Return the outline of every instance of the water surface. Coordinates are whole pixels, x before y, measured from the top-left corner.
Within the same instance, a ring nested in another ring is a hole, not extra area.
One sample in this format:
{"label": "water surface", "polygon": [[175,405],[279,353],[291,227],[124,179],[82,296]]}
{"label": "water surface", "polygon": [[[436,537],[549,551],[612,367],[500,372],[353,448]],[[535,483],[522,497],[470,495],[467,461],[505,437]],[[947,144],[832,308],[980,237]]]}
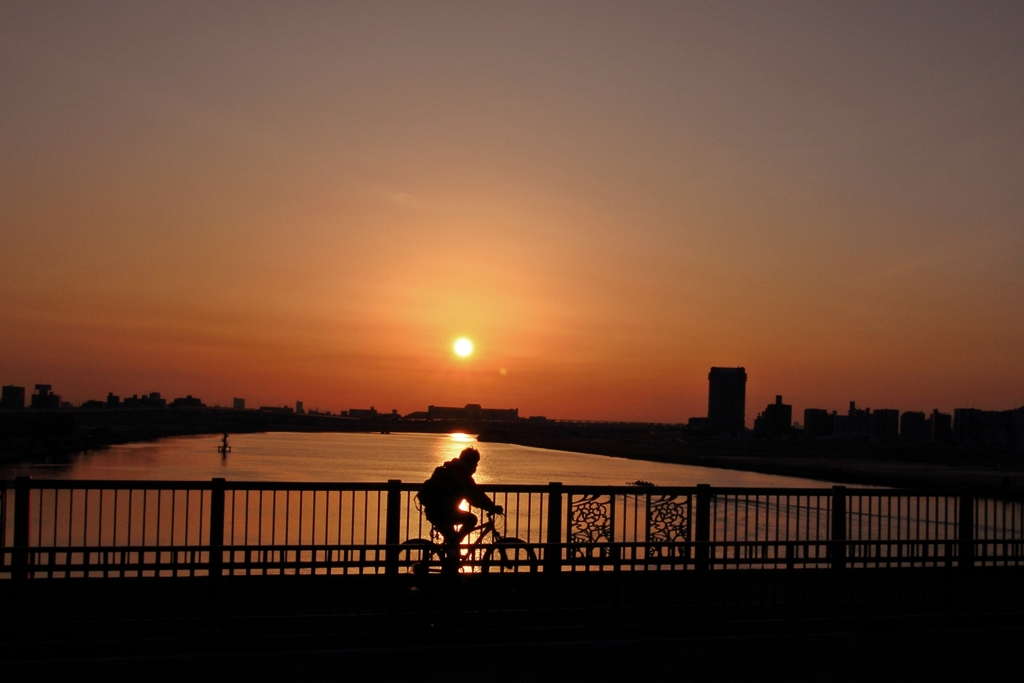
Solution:
{"label": "water surface", "polygon": [[715,486],[828,487],[830,482],[749,472],[634,460],[497,443],[477,443],[474,436],[461,434],[423,434],[305,433],[275,432],[230,436],[231,453],[224,458],[217,452],[221,437],[210,435],[167,438],[148,442],[119,445],[44,462],[11,464],[0,467],[0,477],[8,479],[21,475],[51,479],[204,480],[219,476],[234,481],[301,481],[380,482],[392,479],[418,483],[426,479],[436,465],[456,456],[467,445],[475,445],[483,455],[476,478],[479,483],[524,484],[546,484],[553,481],[583,485],[620,485],[640,479],[662,486],[689,486],[706,483]]}

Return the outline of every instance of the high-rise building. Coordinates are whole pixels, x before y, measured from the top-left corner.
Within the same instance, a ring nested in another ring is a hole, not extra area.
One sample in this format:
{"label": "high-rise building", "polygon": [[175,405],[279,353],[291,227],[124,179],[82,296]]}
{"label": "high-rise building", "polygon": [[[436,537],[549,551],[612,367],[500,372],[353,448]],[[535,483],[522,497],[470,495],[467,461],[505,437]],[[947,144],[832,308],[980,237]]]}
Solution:
{"label": "high-rise building", "polygon": [[808,438],[823,437],[832,436],[834,429],[834,423],[835,413],[830,413],[824,409],[808,408],[804,410],[804,436]]}
{"label": "high-rise building", "polygon": [[933,441],[944,442],[951,440],[952,436],[952,414],[942,413],[937,409],[933,409],[930,420],[932,431],[931,435]]}
{"label": "high-rise building", "polygon": [[298,414],[304,414],[304,409],[303,402],[297,400],[295,404],[295,413]]}
{"label": "high-rise building", "polygon": [[907,441],[918,442],[924,442],[931,440],[931,430],[930,425],[925,413],[917,411],[907,411],[902,414],[900,420],[900,439]]}
{"label": "high-rise building", "polygon": [[60,406],[60,396],[55,394],[51,391],[52,386],[48,384],[35,384],[36,394],[31,395],[31,407],[34,409],[58,409]]}
{"label": "high-rise building", "polygon": [[245,410],[245,398],[233,398],[233,409],[238,410]]}
{"label": "high-rise building", "polygon": [[0,397],[0,409],[9,410],[20,410],[25,408],[25,388],[11,385],[2,386],[2,397]]}
{"label": "high-rise building", "polygon": [[1014,411],[989,411],[977,409],[954,409],[953,428],[953,438],[957,441],[963,443],[990,445],[1004,444],[1013,445],[1015,436],[1015,420]]}
{"label": "high-rise building", "polygon": [[728,432],[734,434],[742,433],[745,428],[745,388],[747,377],[744,367],[731,368],[721,367],[712,367],[709,373],[708,430],[714,433]]}
{"label": "high-rise building", "polygon": [[880,439],[888,441],[894,441],[898,439],[899,433],[899,420],[900,414],[897,409],[876,409],[874,412],[874,423],[875,433]]}
{"label": "high-rise building", "polygon": [[787,435],[792,432],[792,406],[782,403],[782,396],[777,394],[775,404],[769,404],[761,414],[756,418],[754,428],[756,435],[769,438]]}

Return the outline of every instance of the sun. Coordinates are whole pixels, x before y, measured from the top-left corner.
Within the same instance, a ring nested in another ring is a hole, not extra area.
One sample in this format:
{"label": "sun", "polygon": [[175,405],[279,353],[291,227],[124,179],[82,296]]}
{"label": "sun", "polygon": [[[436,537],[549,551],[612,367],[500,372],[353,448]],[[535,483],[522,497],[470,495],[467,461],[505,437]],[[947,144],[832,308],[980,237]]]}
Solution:
{"label": "sun", "polygon": [[466,357],[473,353],[474,347],[472,341],[467,338],[463,337],[455,341],[454,346],[454,352],[461,357]]}

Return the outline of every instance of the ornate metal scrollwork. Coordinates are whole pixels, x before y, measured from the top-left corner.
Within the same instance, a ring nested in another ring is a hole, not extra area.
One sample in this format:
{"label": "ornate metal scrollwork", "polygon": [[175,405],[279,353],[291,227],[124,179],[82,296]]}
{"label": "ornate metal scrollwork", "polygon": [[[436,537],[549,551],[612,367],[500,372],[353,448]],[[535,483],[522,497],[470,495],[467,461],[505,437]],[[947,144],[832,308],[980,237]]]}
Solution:
{"label": "ornate metal scrollwork", "polygon": [[[609,496],[593,495],[584,495],[576,499],[570,499],[570,523],[568,537],[571,544],[583,546],[592,546],[589,549],[585,547],[573,548],[574,556],[592,556],[593,544],[602,543],[608,543],[612,541],[612,529],[611,500]],[[606,545],[599,554],[605,557],[608,553],[608,549]]]}
{"label": "ornate metal scrollwork", "polygon": [[683,496],[681,500],[676,495],[651,495],[648,501],[648,540],[651,544],[648,549],[649,555],[659,557],[674,555],[679,549],[667,544],[686,542],[690,540],[690,496]]}
{"label": "ornate metal scrollwork", "polygon": [[648,537],[650,541],[669,542],[681,542],[688,541],[690,537],[690,501],[689,496],[685,496],[680,502],[675,495],[665,495],[661,496],[651,496],[648,512]]}

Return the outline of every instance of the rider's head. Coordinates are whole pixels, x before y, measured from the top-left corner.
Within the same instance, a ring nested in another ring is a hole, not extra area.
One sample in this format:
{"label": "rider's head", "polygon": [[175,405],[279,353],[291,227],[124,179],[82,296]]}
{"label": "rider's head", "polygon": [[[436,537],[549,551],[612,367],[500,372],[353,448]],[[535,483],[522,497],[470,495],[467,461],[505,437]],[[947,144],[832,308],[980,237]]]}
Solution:
{"label": "rider's head", "polygon": [[479,452],[476,448],[468,447],[459,454],[459,461],[473,473],[476,469],[481,457]]}

